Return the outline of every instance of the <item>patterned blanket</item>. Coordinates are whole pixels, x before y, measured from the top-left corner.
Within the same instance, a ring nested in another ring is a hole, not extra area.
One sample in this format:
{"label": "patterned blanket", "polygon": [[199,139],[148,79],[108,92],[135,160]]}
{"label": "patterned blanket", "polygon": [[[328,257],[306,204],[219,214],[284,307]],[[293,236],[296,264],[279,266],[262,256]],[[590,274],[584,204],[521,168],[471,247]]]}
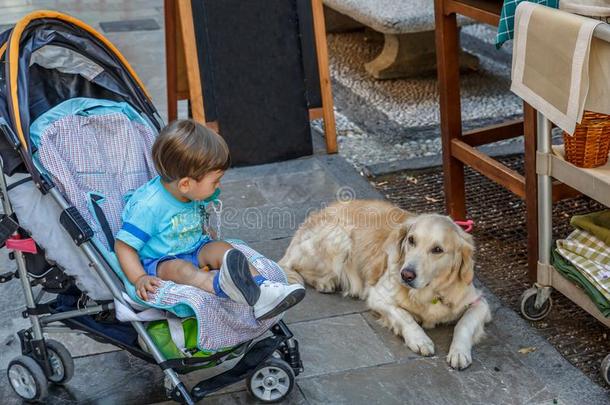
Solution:
{"label": "patterned blanket", "polygon": [[[198,348],[207,354],[228,349],[246,341],[256,338],[264,333],[279,320],[281,316],[261,321],[255,319],[251,307],[226,299],[220,298],[195,287],[176,284],[172,282],[163,282],[162,286],[154,293],[149,295],[149,305],[159,308],[172,307],[182,304],[189,306],[193,310],[198,322]],[[286,277],[282,269],[273,261],[263,256],[241,241],[227,240],[235,247],[244,253],[252,265],[264,276],[272,281],[286,282]]]}

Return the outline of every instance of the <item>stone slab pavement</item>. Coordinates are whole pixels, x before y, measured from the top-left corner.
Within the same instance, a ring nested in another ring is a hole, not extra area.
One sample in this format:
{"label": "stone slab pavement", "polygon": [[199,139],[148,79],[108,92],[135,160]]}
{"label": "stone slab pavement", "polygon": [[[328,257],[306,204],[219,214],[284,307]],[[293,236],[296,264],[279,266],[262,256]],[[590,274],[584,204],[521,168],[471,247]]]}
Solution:
{"label": "stone slab pavement", "polygon": [[[400,339],[379,325],[362,302],[336,294],[328,295],[309,290],[306,299],[287,314],[285,319],[300,343],[305,372],[297,378],[297,385],[288,403],[338,403],[361,404],[435,403],[439,404],[486,403],[503,404],[574,403],[607,404],[607,393],[572,366],[514,312],[504,307],[488,292],[495,319],[489,326],[487,338],[474,349],[474,364],[465,371],[454,371],[444,362],[452,334],[452,327],[442,327],[429,332],[439,351],[434,357],[423,358],[409,351]],[[357,198],[383,198],[339,156],[316,155],[308,158],[255,167],[232,169],[227,173],[223,187],[226,209],[234,209],[239,215],[231,222],[225,222],[222,233],[227,237],[240,237],[264,254],[276,260],[281,257],[296,227],[307,212],[321,207],[346,193]],[[70,350],[76,357],[76,376],[65,388],[52,388],[49,403],[98,403],[107,404],[153,403],[165,400],[162,374],[159,369],[121,351],[97,353],[108,349],[91,346],[88,354],[80,342],[70,341]],[[17,329],[28,325],[18,317],[23,304],[18,283],[0,285],[0,301],[5,315],[0,320],[3,367],[19,350],[17,341],[11,338]],[[208,403],[252,403],[242,382],[209,398]],[[0,396],[6,404],[20,403],[8,387],[4,371],[0,373]],[[187,384],[193,384],[211,373],[207,371],[186,375]],[[518,353],[522,347],[536,347],[535,351],[528,354]],[[273,214],[279,211],[286,215]]]}
{"label": "stone slab pavement", "polygon": [[[285,319],[300,343],[305,369],[287,402],[295,404],[397,404],[401,403],[470,404],[577,404],[608,404],[607,391],[593,383],[564,359],[513,311],[501,305],[491,293],[486,294],[493,308],[494,320],[489,326],[487,338],[475,348],[473,365],[465,371],[453,371],[444,360],[451,340],[452,327],[440,327],[429,332],[439,352],[433,357],[423,358],[409,351],[399,338],[380,326],[362,302],[335,294],[327,295],[310,290],[304,301],[286,314]],[[273,259],[281,258],[298,224],[312,211],[338,198],[384,198],[341,157],[321,155],[322,140],[317,134],[314,140],[318,153],[312,157],[254,167],[231,169],[225,177],[223,187],[224,210],[233,210],[234,215],[223,224],[223,236],[244,239],[256,249]],[[11,24],[31,10],[43,8],[64,11],[84,20],[98,29],[103,22],[127,21],[134,31],[105,33],[123,52],[145,82],[162,114],[166,112],[164,68],[158,61],[164,58],[162,1],[3,0],[0,4],[0,25]],[[103,345],[82,336],[58,336],[75,357],[76,375],[66,387],[52,387],[49,403],[143,404],[165,401],[162,373],[159,369],[109,345]],[[3,404],[21,403],[8,386],[5,370],[8,362],[20,352],[15,332],[29,325],[20,315],[24,305],[19,283],[0,284],[0,397]],[[206,399],[206,403],[229,404],[253,403],[240,382]],[[184,377],[188,386],[224,369],[220,367],[212,370],[196,371]],[[15,266],[1,250],[0,267],[3,272]],[[150,22],[138,24],[141,19],[151,19],[161,27],[156,31]],[[518,353],[523,347],[535,347],[535,351],[528,354]]]}

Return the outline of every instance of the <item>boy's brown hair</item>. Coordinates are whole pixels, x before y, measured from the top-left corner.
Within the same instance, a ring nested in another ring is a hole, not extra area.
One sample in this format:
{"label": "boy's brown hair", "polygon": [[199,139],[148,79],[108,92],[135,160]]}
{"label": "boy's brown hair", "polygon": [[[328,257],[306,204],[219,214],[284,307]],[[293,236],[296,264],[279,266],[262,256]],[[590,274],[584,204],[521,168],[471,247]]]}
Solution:
{"label": "boy's brown hair", "polygon": [[192,120],[177,120],[162,129],[153,146],[152,151],[153,160],[158,173],[164,181],[169,182],[189,177],[197,181],[201,180],[207,173],[218,170],[225,171],[230,167],[230,158],[228,146],[222,137],[206,127]]}

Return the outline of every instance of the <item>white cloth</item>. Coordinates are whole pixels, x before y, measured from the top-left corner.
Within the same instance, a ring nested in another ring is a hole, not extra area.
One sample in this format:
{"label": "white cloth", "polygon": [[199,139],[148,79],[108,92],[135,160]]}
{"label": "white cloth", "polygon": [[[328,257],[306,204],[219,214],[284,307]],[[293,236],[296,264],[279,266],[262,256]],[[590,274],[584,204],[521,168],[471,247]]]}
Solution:
{"label": "white cloth", "polygon": [[571,13],[574,13],[586,16],[599,17],[610,17],[610,0],[561,0],[559,4],[560,9],[564,10]]}
{"label": "white cloth", "polygon": [[511,90],[557,125],[568,133],[573,134],[577,122],[581,121],[585,109],[603,113],[610,113],[610,99],[607,94],[610,59],[606,59],[606,47],[610,51],[608,44],[600,40],[595,40],[592,45],[593,32],[600,21],[553,9],[529,2],[523,2],[518,5],[515,16],[515,39],[513,45],[512,81]]}

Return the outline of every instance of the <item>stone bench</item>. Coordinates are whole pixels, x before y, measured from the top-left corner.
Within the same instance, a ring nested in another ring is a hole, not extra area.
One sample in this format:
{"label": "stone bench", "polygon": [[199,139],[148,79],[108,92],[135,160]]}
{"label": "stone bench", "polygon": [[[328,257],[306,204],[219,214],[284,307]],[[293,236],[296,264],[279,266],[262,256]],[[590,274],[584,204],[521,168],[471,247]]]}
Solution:
{"label": "stone bench", "polygon": [[[326,12],[327,28],[329,32],[343,31],[353,29],[359,26],[364,26],[383,34],[384,42],[382,51],[375,59],[365,64],[366,71],[377,79],[389,79],[415,76],[436,71],[434,19],[434,0],[324,0]],[[460,55],[460,64],[463,69],[476,70],[479,62],[477,57],[462,51]],[[462,26],[471,22],[464,18],[458,18],[458,24]]]}

